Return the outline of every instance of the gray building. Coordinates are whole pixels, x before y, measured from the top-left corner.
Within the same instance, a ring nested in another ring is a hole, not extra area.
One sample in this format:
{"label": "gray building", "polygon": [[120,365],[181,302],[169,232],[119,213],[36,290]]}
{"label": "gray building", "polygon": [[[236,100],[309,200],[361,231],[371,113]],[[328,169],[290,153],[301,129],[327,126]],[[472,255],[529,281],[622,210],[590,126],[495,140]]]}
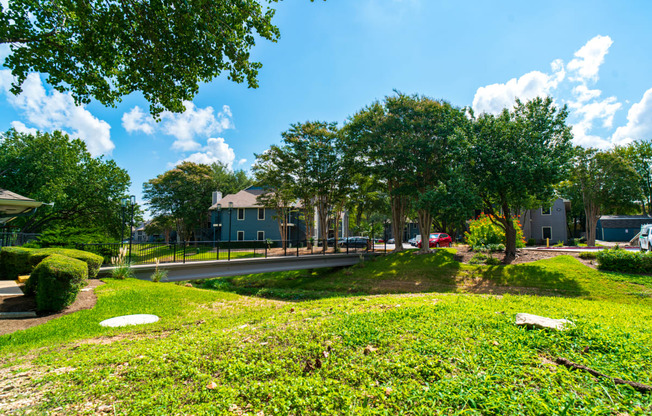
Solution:
{"label": "gray building", "polygon": [[544,207],[527,210],[521,214],[520,220],[525,240],[534,239],[537,244],[545,243],[549,237],[551,245],[560,242],[564,243],[568,240],[567,227],[567,218],[566,213],[570,208],[570,202],[559,198],[554,201],[551,207]]}
{"label": "gray building", "polygon": [[[227,195],[223,197],[220,192],[213,192],[213,203],[209,209],[215,241],[263,241],[268,239],[276,241],[281,239],[281,235],[276,210],[264,207],[257,201],[257,197],[265,192],[261,187],[251,186],[235,194]],[[291,208],[288,216],[285,220],[288,228],[287,240],[300,242],[306,239],[306,228],[301,207],[295,204]]]}

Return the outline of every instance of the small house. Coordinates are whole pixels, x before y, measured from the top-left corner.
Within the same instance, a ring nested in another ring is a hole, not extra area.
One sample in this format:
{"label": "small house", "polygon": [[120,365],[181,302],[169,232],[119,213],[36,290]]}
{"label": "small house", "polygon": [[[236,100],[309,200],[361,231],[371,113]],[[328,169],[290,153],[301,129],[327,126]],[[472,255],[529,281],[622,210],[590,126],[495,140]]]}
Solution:
{"label": "small house", "polygon": [[602,215],[597,223],[596,232],[596,238],[603,241],[622,242],[628,242],[640,232],[642,224],[643,225],[652,223],[652,217],[643,215]]}

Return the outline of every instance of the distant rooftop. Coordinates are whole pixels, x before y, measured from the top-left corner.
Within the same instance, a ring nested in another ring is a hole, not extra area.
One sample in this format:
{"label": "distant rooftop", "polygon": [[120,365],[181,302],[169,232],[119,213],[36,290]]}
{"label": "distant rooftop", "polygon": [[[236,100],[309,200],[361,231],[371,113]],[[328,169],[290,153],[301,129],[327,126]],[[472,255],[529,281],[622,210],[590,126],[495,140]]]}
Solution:
{"label": "distant rooftop", "polygon": [[[233,204],[233,208],[261,208],[264,206],[257,201],[257,197],[265,193],[264,187],[255,186],[251,186],[235,194],[227,195],[209,208],[209,210],[216,210],[219,203],[222,209],[228,208],[231,201]],[[291,206],[299,207],[298,203]]]}

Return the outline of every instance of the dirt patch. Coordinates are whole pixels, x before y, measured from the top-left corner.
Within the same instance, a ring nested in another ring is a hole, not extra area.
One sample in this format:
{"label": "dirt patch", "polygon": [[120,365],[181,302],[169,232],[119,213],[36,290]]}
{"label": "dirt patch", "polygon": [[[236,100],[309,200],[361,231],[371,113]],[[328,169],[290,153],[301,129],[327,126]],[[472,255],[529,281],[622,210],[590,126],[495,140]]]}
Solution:
{"label": "dirt patch", "polygon": [[[43,314],[35,318],[7,319],[0,320],[0,335],[8,334],[16,331],[25,329],[42,324],[53,319],[81,310],[93,308],[98,300],[93,290],[104,283],[97,279],[90,279],[88,285],[83,289],[91,289],[81,291],[73,304],[62,311],[57,313]],[[13,312],[36,311],[35,299],[32,297],[22,296],[0,297],[0,311],[5,312]]]}
{"label": "dirt patch", "polygon": [[[549,251],[525,249],[517,249],[517,254],[515,259],[509,264],[522,264],[555,257],[561,255],[569,255],[574,257],[584,264],[595,269],[597,266],[595,260],[589,260],[581,259],[578,252]],[[462,245],[455,247],[457,250],[455,257],[456,261],[463,263],[468,264],[471,259],[478,252],[471,251],[469,245]],[[501,260],[502,261],[504,257],[502,253],[493,253],[492,256]]]}

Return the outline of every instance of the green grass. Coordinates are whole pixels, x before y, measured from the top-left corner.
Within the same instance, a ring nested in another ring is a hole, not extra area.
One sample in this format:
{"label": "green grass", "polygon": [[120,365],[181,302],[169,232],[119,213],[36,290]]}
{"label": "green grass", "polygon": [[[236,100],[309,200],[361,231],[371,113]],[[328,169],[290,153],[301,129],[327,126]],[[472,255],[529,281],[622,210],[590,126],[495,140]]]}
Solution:
{"label": "green grass", "polygon": [[[453,261],[453,250],[439,250],[437,254],[416,256],[412,253],[395,254],[348,270],[276,273],[212,280],[211,286],[226,288],[228,292],[133,280],[109,281],[99,289],[97,308],[72,314],[37,327],[0,338],[0,374],[8,381],[31,379],[30,390],[18,388],[12,391],[37,400],[32,409],[38,413],[91,414],[107,403],[116,414],[410,414],[414,415],[615,414],[643,415],[652,413],[652,397],[592,376],[552,364],[550,360],[560,356],[613,376],[652,385],[652,302],[634,293],[651,289],[644,277],[597,272],[566,256],[525,265],[505,266],[467,266]],[[515,327],[514,314],[521,312],[574,320],[576,327],[564,333]],[[154,313],[162,317],[159,323],[138,328],[106,329],[96,325],[100,320],[125,313]],[[324,299],[288,303],[229,293],[242,290],[271,292],[291,298],[298,293]],[[554,296],[516,295],[520,293],[554,294]],[[503,295],[472,294],[497,292]]]}

